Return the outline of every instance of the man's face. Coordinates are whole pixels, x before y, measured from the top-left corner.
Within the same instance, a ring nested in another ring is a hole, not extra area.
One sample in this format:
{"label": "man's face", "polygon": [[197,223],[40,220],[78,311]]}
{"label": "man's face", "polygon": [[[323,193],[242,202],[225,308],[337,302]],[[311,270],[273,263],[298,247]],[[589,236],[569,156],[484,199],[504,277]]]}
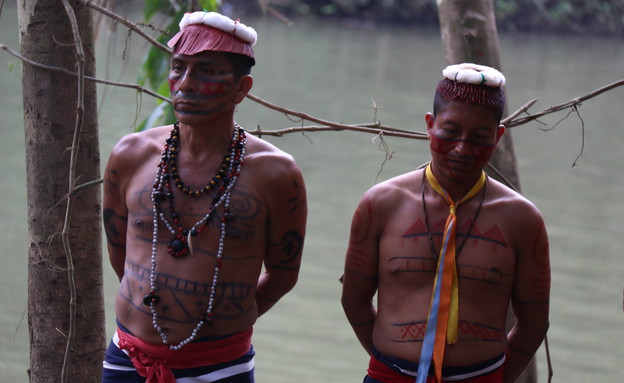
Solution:
{"label": "man's face", "polygon": [[492,109],[478,104],[468,104],[460,102],[449,102],[443,110],[435,117],[430,113],[426,115],[427,128],[435,176],[457,181],[471,180],[480,173],[490,160],[498,142],[504,131],[504,127],[500,125]]}
{"label": "man's face", "polygon": [[237,82],[234,77],[231,64],[226,55],[218,52],[202,52],[192,56],[177,54],[172,57],[169,78],[169,86],[176,116],[181,122],[202,121],[213,118],[227,112],[233,112],[235,105],[241,101],[236,102]]}

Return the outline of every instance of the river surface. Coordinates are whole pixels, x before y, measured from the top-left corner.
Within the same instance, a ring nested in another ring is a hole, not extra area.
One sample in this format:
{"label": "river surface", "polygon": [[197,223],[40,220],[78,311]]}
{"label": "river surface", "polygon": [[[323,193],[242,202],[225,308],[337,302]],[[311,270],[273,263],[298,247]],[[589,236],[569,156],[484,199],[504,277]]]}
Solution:
{"label": "river surface", "polygon": [[[550,236],[552,265],[551,325],[548,337],[555,382],[624,382],[624,318],[623,311],[624,265],[621,251],[623,234],[624,89],[620,88],[584,102],[575,113],[561,112],[512,129],[523,194],[537,205],[543,213]],[[393,158],[384,164],[385,153],[371,134],[347,132],[325,132],[265,138],[295,156],[305,176],[309,194],[309,224],[300,279],[296,288],[256,324],[254,339],[257,356],[257,381],[270,383],[315,382],[360,382],[369,363],[347,322],[339,302],[341,275],[351,216],[362,193],[374,183],[413,169],[428,159],[427,142],[387,137],[385,141]],[[445,64],[438,30],[338,22],[298,21],[290,27],[272,19],[243,20],[257,29],[259,36],[253,94],[277,104],[335,122],[370,123],[378,120],[388,126],[424,131],[424,114],[430,110],[433,89]],[[0,106],[0,159],[3,169],[3,181],[0,185],[0,239],[3,250],[0,254],[0,381],[28,382],[27,267],[26,185],[20,63],[4,51],[0,55],[0,88],[3,94]],[[518,34],[500,35],[503,68],[508,80],[508,106],[511,111],[537,97],[534,112],[585,94],[624,77],[624,41],[614,39]],[[150,111],[153,101],[130,90],[99,87],[101,154],[105,161],[114,143]],[[145,45],[134,35],[125,50],[126,31],[121,28],[117,35],[102,31],[98,45],[98,77],[133,82]],[[305,124],[246,100],[238,108],[237,121],[249,129],[274,129]],[[5,4],[0,19],[0,42],[19,50],[14,3]],[[114,328],[113,298],[118,284],[104,251],[107,330],[110,336]],[[543,346],[537,353],[540,381],[547,382],[546,353]]]}

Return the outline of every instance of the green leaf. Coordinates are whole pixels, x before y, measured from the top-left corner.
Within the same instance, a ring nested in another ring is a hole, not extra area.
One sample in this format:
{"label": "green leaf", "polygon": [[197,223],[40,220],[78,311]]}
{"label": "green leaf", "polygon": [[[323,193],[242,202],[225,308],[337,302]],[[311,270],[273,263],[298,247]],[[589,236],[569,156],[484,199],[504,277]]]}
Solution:
{"label": "green leaf", "polygon": [[158,12],[168,9],[170,5],[168,0],[145,0],[144,11],[144,16],[146,21],[150,21],[153,16]]}
{"label": "green leaf", "polygon": [[161,121],[168,103],[163,103],[155,108],[147,118],[137,126],[136,131],[141,131],[145,130],[161,125],[158,121]]}
{"label": "green leaf", "polygon": [[[168,78],[169,77],[161,79],[160,85],[156,88],[156,92],[161,95],[166,97],[170,97],[170,91]],[[159,100],[160,102],[164,102],[165,101]]]}
{"label": "green leaf", "polygon": [[163,125],[166,125],[175,123],[177,119],[174,112],[173,105],[169,103],[166,103],[166,105],[164,108]]}
{"label": "green leaf", "polygon": [[200,0],[199,3],[203,10],[207,11],[208,12],[214,12],[218,10],[218,8],[220,1],[214,0]]}
{"label": "green leaf", "polygon": [[169,65],[169,55],[155,47],[150,47],[150,48],[144,57],[139,72],[137,80],[139,84],[143,86],[146,82],[154,89],[158,87],[163,78],[168,77]]}

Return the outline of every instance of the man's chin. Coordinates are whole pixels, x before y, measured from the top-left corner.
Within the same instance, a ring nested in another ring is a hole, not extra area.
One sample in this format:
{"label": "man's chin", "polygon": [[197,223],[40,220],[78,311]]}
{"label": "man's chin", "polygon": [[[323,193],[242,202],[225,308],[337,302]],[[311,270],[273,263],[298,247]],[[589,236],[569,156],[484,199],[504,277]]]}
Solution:
{"label": "man's chin", "polygon": [[180,120],[186,116],[203,116],[211,114],[211,112],[207,110],[189,109],[176,109],[175,112],[176,117]]}
{"label": "man's chin", "polygon": [[208,118],[212,118],[216,116],[226,109],[227,103],[223,103],[214,106],[205,108],[192,107],[176,107],[174,110],[176,117],[179,121],[183,122],[184,119]]}
{"label": "man's chin", "polygon": [[467,175],[472,174],[477,170],[474,165],[452,164],[449,167],[450,172],[454,174],[461,175]]}
{"label": "man's chin", "polygon": [[472,165],[470,166],[451,166],[447,169],[451,175],[459,180],[471,180],[476,175],[481,173],[482,169]]}

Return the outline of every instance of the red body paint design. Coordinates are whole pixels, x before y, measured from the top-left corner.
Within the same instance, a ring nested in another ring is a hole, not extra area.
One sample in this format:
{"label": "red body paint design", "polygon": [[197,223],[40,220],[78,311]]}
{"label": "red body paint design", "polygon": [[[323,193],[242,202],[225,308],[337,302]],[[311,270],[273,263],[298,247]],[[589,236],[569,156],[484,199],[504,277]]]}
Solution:
{"label": "red body paint design", "polygon": [[473,141],[474,140],[447,138],[441,137],[435,134],[431,134],[430,139],[430,146],[432,150],[443,155],[447,155],[458,147],[458,145],[468,145],[470,155],[476,160],[479,168],[483,168],[484,166],[491,157],[497,145],[483,144]]}
{"label": "red body paint design", "polygon": [[537,277],[531,279],[531,287],[534,293],[537,298],[548,299],[549,295],[551,280],[548,273],[543,273],[543,277]]}
{"label": "red body paint design", "polygon": [[416,245],[418,245],[420,237],[428,237],[426,226],[420,218],[417,221],[402,234],[402,238],[413,239]]}
{"label": "red body paint design", "polygon": [[350,239],[350,244],[355,245],[363,243],[368,237],[371,226],[371,219],[372,211],[370,201],[363,201],[362,203],[364,209],[358,209],[355,213],[353,219],[351,232]]}
{"label": "red body paint design", "polygon": [[201,81],[202,87],[199,92],[200,95],[211,96],[219,95],[225,93],[226,84],[222,82],[206,81]]}
{"label": "red body paint design", "polygon": [[512,276],[503,274],[500,270],[494,268],[489,270],[481,267],[475,267],[462,265],[458,267],[458,271],[460,278],[462,278],[470,280],[483,282],[492,285],[498,286],[502,286],[506,285],[505,279],[511,280]]}
{"label": "red body paint design", "polygon": [[477,324],[464,321],[459,321],[458,325],[458,329],[461,334],[466,336],[470,336],[476,339],[491,341],[499,341],[504,339],[504,334],[501,330],[484,326]]}
{"label": "red body paint design", "polygon": [[[498,246],[506,247],[508,246],[500,230],[496,224],[484,231],[479,230],[479,226],[475,223],[473,226],[468,242],[472,242],[473,246],[477,246],[481,240],[492,243],[492,251]],[[428,233],[425,226],[421,220],[419,219],[406,231],[402,234],[402,238],[413,239],[417,245],[419,237],[428,237]],[[445,224],[445,219],[442,219],[432,227],[432,237],[441,237],[443,233]],[[472,219],[467,219],[458,229],[457,236],[460,237],[466,236],[467,232],[471,225]]]}
{"label": "red body paint design", "polygon": [[170,77],[168,80],[169,86],[169,88],[172,93],[175,92],[177,83],[178,83],[180,79],[179,77],[175,77],[175,78]]}
{"label": "red body paint design", "polygon": [[539,265],[542,269],[539,273],[539,275],[531,279],[531,288],[533,293],[537,299],[541,299],[548,300],[551,285],[550,266],[547,257],[541,258],[539,254],[544,254],[548,252],[548,244],[545,233],[545,226],[543,223],[536,235],[533,248],[533,259],[537,265]]}
{"label": "red body paint design", "polygon": [[389,262],[393,263],[393,267],[391,269],[391,273],[400,272],[435,272],[435,264],[434,260],[430,256],[424,257],[418,257],[414,256],[412,257],[396,257],[389,260]]}
{"label": "red body paint design", "polygon": [[[495,247],[497,243],[501,245],[502,246],[507,247],[507,244],[504,237],[501,232],[497,225],[495,225],[481,235],[485,238],[489,238],[493,241],[492,250],[494,251],[496,247]],[[475,232],[478,236],[478,229],[476,229]]]}
{"label": "red body paint design", "polygon": [[361,268],[366,265],[367,261],[366,263],[367,254],[363,252],[358,250],[350,249],[347,255],[347,260],[349,264],[350,265],[355,268]]}
{"label": "red body paint design", "polygon": [[538,255],[543,253],[548,250],[548,242],[543,240],[541,241],[538,239],[541,237],[546,238],[546,235],[544,233],[545,229],[545,225],[543,223],[536,235],[536,238],[534,242],[533,251],[533,258],[536,263],[540,266],[544,268],[549,272],[550,268],[547,258],[543,260],[538,258]]}
{"label": "red body paint design", "polygon": [[[220,95],[225,93],[230,84],[223,82],[197,79],[197,84],[200,86],[196,93],[197,95],[206,96],[213,96]],[[172,93],[178,90],[177,86],[182,77],[170,77],[168,81],[169,84],[169,88]]]}
{"label": "red body paint design", "polygon": [[[488,341],[502,341],[505,337],[505,333],[500,329],[495,328],[475,323],[464,321],[459,321],[458,328],[459,333],[465,337],[473,339]],[[401,334],[400,341],[418,341],[424,338],[426,330],[426,323],[415,323],[402,324],[400,327]]]}
{"label": "red body paint design", "polygon": [[411,323],[401,327],[402,334],[401,335],[401,340],[420,340],[424,338],[426,327],[426,323]]}

